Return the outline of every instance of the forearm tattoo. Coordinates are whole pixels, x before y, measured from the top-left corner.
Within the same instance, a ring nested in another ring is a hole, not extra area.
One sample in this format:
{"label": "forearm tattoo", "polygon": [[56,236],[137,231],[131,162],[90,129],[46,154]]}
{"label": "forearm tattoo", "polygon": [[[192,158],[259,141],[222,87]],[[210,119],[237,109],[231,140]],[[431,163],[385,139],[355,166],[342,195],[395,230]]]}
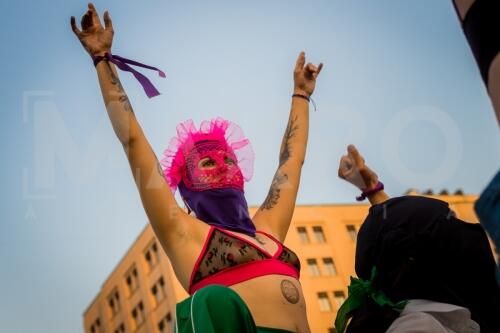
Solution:
{"label": "forearm tattoo", "polygon": [[121,102],[127,112],[128,111],[133,112],[130,102],[127,95],[124,93],[119,96],[119,101]]}
{"label": "forearm tattoo", "polygon": [[287,162],[290,157],[291,152],[290,143],[291,139],[295,136],[296,132],[298,129],[297,119],[298,117],[296,116],[292,118],[291,118],[289,122],[285,131],[281,148],[280,152],[279,163],[279,167],[280,167]]}
{"label": "forearm tattoo", "polygon": [[118,78],[113,71],[109,62],[107,60],[105,63],[109,74],[110,74],[110,83],[118,88],[118,99],[122,106],[124,107],[125,111],[128,111],[133,112],[133,110],[127,95],[126,94],[122,85]]}
{"label": "forearm tattoo", "polygon": [[279,169],[275,175],[273,179],[272,183],[267,196],[265,200],[260,209],[263,210],[267,209],[271,209],[277,204],[280,197],[280,192],[284,184],[288,183],[288,175],[282,173]]}
{"label": "forearm tattoo", "polygon": [[300,294],[298,288],[291,282],[287,280],[282,280],[281,283],[281,290],[282,294],[286,300],[290,303],[294,304],[298,303],[298,302],[300,298]]}

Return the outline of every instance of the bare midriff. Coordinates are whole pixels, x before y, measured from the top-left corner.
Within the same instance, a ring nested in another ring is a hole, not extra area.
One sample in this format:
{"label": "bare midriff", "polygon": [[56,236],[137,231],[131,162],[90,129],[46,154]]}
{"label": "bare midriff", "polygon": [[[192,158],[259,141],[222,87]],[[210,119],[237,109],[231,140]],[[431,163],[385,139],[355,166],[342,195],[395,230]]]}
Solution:
{"label": "bare midriff", "polygon": [[[248,307],[257,326],[266,327],[277,328],[299,333],[310,333],[310,329],[307,321],[305,300],[300,282],[295,278],[283,275],[265,275],[238,283],[230,286],[244,301]],[[187,278],[180,280],[186,291],[188,288]]]}
{"label": "bare midriff", "polygon": [[[257,326],[275,328],[286,330],[298,333],[310,333],[310,329],[307,321],[306,311],[306,307],[301,285],[298,279],[285,275],[271,274],[257,277],[229,286],[232,289],[242,298],[248,307]],[[201,241],[197,246],[184,246],[180,248],[178,253],[171,253],[171,262],[177,277],[186,291],[189,289],[189,278],[196,261],[202,250],[202,245]],[[271,253],[277,251],[278,245],[269,239],[262,248]],[[207,238],[209,226],[203,225],[201,235],[203,240]],[[242,237],[250,239],[249,236],[238,234]]]}
{"label": "bare midriff", "polygon": [[299,281],[291,277],[280,275],[267,275],[242,282],[229,287],[238,293],[241,298],[245,301],[251,312],[257,326],[277,328],[294,332],[303,333],[309,333],[310,331],[307,320],[306,311],[306,307],[301,285]]}

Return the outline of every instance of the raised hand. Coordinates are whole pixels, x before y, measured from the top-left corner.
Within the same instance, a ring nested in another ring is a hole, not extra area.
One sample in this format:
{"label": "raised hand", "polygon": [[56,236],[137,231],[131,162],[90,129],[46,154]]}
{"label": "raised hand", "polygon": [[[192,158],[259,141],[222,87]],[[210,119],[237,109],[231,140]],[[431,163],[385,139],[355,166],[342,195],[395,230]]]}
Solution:
{"label": "raised hand", "polygon": [[320,72],[323,66],[321,62],[317,67],[311,63],[307,63],[305,66],[305,53],[301,52],[298,57],[294,71],[294,93],[306,95],[311,96],[315,89],[316,79]]}
{"label": "raised hand", "polygon": [[82,30],[79,30],[76,25],[76,21],[74,16],[71,17],[71,26],[73,31],[78,38],[85,49],[92,56],[103,55],[107,52],[110,53],[111,51],[113,36],[114,32],[111,19],[107,11],[104,12],[104,19],[105,27],[102,26],[96,10],[93,4],[89,2],[88,7],[88,11],[82,16],[81,25]]}
{"label": "raised hand", "polygon": [[343,179],[352,184],[362,191],[372,188],[378,183],[378,178],[377,174],[370,169],[365,163],[364,158],[360,154],[354,145],[349,145],[347,149],[348,154],[341,157],[340,164],[339,162],[338,176]]}

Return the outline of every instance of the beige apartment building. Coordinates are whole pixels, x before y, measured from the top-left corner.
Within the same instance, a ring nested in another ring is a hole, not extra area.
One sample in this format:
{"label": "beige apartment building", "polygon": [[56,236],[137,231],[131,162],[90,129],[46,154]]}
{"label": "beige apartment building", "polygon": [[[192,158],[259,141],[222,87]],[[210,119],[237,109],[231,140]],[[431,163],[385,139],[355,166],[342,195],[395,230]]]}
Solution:
{"label": "beige apartment building", "polygon": [[[100,290],[83,314],[85,333],[122,333],[126,332],[149,333],[172,333],[175,320],[175,304],[189,296],[177,281],[167,258],[155,237],[150,225],[148,224],[103,284]],[[296,207],[291,227],[284,243],[300,256],[302,267],[300,279],[306,300],[308,317],[312,333],[334,333],[333,322],[337,310],[347,296],[347,286],[354,273],[354,257],[357,232],[368,211],[369,204],[330,204],[328,205],[300,205]],[[459,217],[470,222],[478,222],[473,210],[473,205],[478,196],[470,195],[442,195],[436,197],[449,202]],[[251,208],[251,214],[258,208]]]}

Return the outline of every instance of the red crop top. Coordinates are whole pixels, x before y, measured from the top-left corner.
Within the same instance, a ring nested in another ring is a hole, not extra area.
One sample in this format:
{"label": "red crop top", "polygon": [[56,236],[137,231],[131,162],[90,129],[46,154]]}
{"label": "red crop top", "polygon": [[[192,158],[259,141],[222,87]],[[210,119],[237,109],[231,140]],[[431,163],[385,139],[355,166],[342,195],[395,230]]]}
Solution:
{"label": "red crop top", "polygon": [[222,229],[211,226],[202,250],[196,262],[191,275],[189,289],[190,296],[196,291],[207,285],[217,284],[229,286],[257,277],[267,275],[276,274],[289,276],[298,279],[300,276],[300,262],[296,254],[271,235],[261,231],[256,232],[267,236],[273,240],[279,246],[274,256],[266,251],[259,248],[245,239]]}

